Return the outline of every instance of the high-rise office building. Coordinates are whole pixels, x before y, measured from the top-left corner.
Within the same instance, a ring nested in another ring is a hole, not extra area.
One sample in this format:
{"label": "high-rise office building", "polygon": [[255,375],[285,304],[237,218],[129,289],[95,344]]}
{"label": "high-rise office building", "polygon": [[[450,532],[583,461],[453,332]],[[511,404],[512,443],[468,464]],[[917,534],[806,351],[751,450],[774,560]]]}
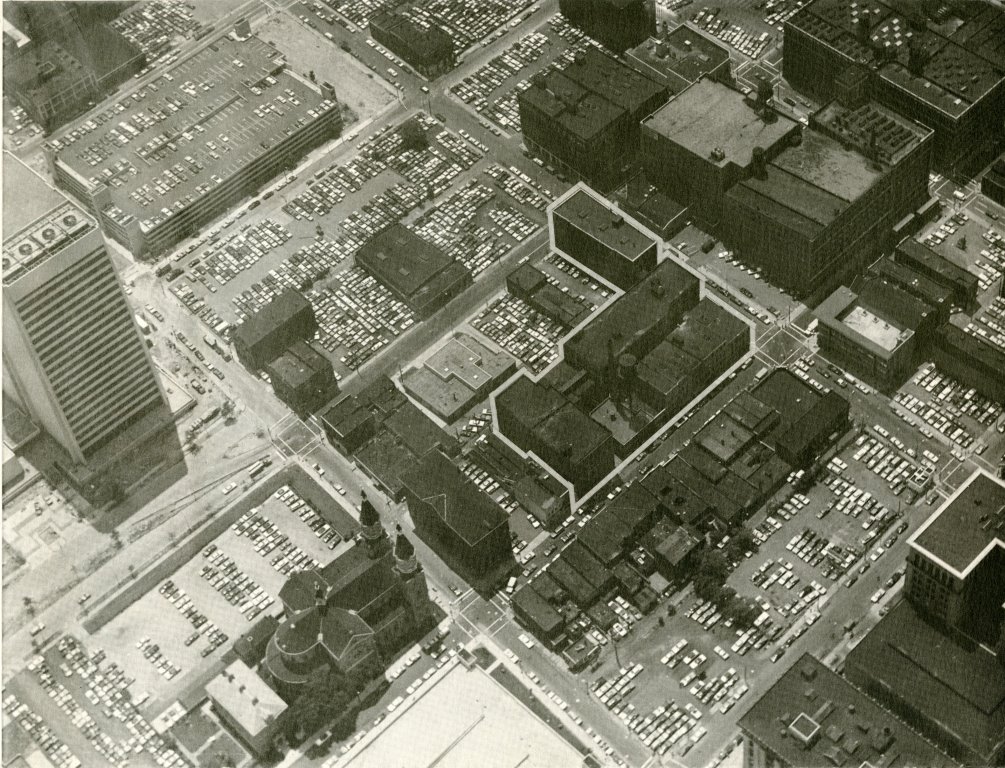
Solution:
{"label": "high-rise office building", "polygon": [[18,161],[8,156],[4,161],[3,326],[3,389],[63,446],[74,462],[82,463],[125,428],[165,403],[165,397],[102,237],[93,219]]}

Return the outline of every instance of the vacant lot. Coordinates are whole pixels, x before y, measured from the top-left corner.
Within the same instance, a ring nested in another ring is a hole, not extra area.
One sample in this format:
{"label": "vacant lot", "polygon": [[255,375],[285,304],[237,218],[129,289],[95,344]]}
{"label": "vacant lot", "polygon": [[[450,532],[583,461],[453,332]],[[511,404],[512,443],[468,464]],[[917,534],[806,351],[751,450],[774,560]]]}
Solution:
{"label": "vacant lot", "polygon": [[377,79],[358,61],[319,33],[304,26],[297,20],[286,14],[278,14],[271,17],[256,30],[258,36],[274,45],[287,56],[289,67],[294,71],[306,76],[313,70],[317,82],[329,82],[334,84],[339,101],[349,106],[361,121],[370,117],[394,99],[393,93],[383,81]]}

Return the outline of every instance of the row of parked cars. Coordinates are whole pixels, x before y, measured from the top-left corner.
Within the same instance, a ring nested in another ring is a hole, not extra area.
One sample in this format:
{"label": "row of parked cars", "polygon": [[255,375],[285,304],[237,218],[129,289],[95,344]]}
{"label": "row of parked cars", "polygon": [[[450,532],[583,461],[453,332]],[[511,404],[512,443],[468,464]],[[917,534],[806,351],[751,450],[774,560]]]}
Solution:
{"label": "row of parked cars", "polygon": [[556,358],[558,341],[565,332],[562,326],[531,307],[523,301],[507,293],[492,302],[472,321],[472,325],[518,359],[534,373],[540,372]]}

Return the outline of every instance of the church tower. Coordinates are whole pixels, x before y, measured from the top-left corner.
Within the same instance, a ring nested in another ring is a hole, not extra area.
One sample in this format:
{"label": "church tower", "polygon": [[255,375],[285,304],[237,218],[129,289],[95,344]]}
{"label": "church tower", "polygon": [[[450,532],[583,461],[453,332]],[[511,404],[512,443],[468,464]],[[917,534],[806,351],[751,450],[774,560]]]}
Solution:
{"label": "church tower", "polygon": [[404,533],[400,525],[397,525],[394,549],[394,571],[404,585],[405,594],[417,631],[424,632],[431,626],[433,619],[430,600],[424,572],[416,560],[414,547]]}
{"label": "church tower", "polygon": [[379,513],[363,491],[361,503],[360,520],[363,543],[370,558],[375,559],[386,553],[390,547],[388,536],[381,523]]}

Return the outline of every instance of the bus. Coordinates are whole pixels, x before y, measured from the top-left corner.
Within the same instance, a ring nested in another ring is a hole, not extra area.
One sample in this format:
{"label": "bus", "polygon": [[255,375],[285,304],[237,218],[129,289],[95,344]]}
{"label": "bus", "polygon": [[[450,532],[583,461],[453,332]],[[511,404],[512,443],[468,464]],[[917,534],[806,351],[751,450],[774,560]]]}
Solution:
{"label": "bus", "polygon": [[272,462],[270,457],[264,457],[253,465],[249,470],[249,476],[254,479],[261,475]]}

